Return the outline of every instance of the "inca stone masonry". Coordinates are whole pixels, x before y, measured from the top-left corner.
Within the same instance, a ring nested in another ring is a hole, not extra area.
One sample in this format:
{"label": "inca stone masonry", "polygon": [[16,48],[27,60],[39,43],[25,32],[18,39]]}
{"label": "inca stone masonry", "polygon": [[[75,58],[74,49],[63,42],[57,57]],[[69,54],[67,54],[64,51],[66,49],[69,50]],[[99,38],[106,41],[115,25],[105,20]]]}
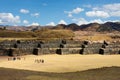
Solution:
{"label": "inca stone masonry", "polygon": [[32,54],[37,55],[54,54],[61,54],[59,55],[68,54],[103,54],[101,55],[106,54],[120,54],[120,42],[107,43],[106,41],[103,41],[103,43],[99,43],[99,42],[96,43],[92,42],[92,43],[88,41],[81,41],[65,40],[59,40],[46,42],[38,41],[32,40],[34,41],[27,40],[29,41],[21,41],[19,40],[15,41],[17,40],[7,41],[8,40],[0,42],[0,56],[16,56],[27,55]]}

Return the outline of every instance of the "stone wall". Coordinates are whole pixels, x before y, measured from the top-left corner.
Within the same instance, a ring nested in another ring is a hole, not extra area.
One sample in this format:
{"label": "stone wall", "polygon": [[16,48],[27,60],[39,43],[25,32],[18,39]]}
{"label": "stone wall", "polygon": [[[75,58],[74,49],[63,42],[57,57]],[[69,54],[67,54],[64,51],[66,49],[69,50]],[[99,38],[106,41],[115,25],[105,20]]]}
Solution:
{"label": "stone wall", "polygon": [[120,54],[120,44],[119,42],[115,43],[110,43],[108,44],[107,42],[103,41],[103,43],[90,43],[89,41],[85,41],[81,42],[82,41],[65,40],[59,40],[46,42],[38,41],[17,41],[13,40],[15,41],[6,41],[0,42],[0,56],[5,55],[13,56],[24,55],[33,54],[38,55],[53,54],[58,54],[62,55],[67,54]]}

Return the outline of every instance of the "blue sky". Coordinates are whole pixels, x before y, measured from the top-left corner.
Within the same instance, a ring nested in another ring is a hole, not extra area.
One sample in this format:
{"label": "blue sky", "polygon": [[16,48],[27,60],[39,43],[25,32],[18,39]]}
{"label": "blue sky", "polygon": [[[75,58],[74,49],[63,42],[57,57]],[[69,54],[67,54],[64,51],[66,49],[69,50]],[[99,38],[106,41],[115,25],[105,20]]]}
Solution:
{"label": "blue sky", "polygon": [[93,22],[103,23],[109,21],[120,21],[120,0],[0,0],[0,25],[22,25],[26,26],[31,25],[49,25],[66,24],[75,23],[79,25],[84,24],[90,23]]}

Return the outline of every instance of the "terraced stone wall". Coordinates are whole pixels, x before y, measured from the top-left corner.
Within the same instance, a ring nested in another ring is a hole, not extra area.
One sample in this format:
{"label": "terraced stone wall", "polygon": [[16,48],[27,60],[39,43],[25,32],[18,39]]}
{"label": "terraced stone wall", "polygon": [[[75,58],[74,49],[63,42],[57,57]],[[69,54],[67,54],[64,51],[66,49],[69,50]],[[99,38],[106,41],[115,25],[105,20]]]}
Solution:
{"label": "terraced stone wall", "polygon": [[35,41],[17,41],[13,40],[15,41],[6,41],[0,42],[0,56],[5,55],[13,56],[26,55],[31,54],[38,55],[53,54],[58,54],[62,55],[71,54],[120,54],[120,44],[119,42],[115,43],[109,43],[108,45],[108,43],[104,41],[103,43],[91,43],[88,41],[82,41],[84,42],[79,41],[67,40],[69,41],[63,40],[53,41],[49,42]]}

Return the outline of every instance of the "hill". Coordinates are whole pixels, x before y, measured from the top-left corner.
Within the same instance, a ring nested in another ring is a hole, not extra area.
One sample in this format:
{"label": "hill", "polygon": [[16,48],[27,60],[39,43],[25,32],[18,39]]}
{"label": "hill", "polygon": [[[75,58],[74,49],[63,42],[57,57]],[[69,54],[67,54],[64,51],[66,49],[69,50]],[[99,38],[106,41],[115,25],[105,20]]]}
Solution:
{"label": "hill", "polygon": [[69,29],[75,31],[80,31],[78,30],[85,31],[91,31],[102,32],[106,32],[104,31],[108,32],[112,31],[110,32],[115,31],[120,31],[120,23],[116,22],[107,22],[103,24],[95,23],[86,24],[78,26],[78,25],[74,23],[67,25],[55,26],[57,27],[61,28],[60,27],[65,29]]}
{"label": "hill", "polygon": [[103,32],[107,32],[120,31],[120,23],[118,22],[107,22],[103,24],[96,23],[92,23],[81,25],[80,26],[74,23],[69,24],[67,25],[63,24],[59,24],[55,26],[26,26],[28,27],[23,26],[3,26],[1,25],[0,27],[3,28],[1,27],[5,28],[6,27],[7,30],[22,31],[33,31],[40,30],[42,28],[55,29],[59,30],[57,29],[66,29],[74,31],[80,31],[78,30],[83,31],[88,31]]}
{"label": "hill", "polygon": [[115,31],[120,31],[120,24],[116,22],[117,23],[110,22],[106,22],[108,23],[101,24],[99,28],[96,30],[101,32],[104,31],[110,31],[108,32]]}
{"label": "hill", "polygon": [[100,26],[100,24],[96,23],[89,23],[91,24],[82,25],[80,26],[80,30],[85,31],[96,31]]}
{"label": "hill", "polygon": [[0,29],[0,35],[1,39],[0,40],[3,38],[28,38],[43,39],[52,39],[67,38],[72,38],[74,35],[73,31],[69,30],[65,30],[61,29],[57,30],[53,30],[45,28],[43,28],[39,30],[35,29],[37,30],[33,29],[36,31],[21,31],[7,30]]}

